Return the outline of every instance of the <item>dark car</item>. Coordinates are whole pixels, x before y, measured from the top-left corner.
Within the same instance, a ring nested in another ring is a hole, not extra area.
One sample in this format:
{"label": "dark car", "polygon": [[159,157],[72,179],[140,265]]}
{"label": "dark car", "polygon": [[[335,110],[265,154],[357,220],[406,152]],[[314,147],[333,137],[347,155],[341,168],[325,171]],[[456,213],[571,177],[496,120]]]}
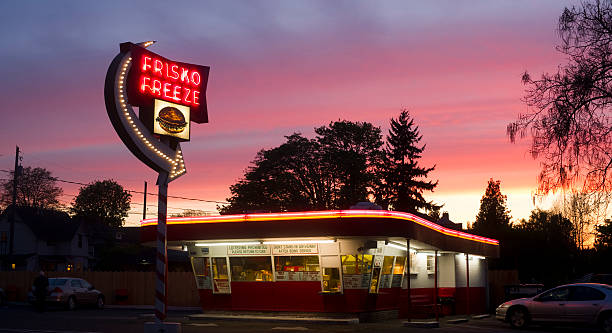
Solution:
{"label": "dark car", "polygon": [[[59,277],[57,278],[49,278],[49,282],[48,293],[45,299],[45,303],[52,305],[55,304],[64,306],[70,310],[74,310],[77,306],[88,305],[93,305],[100,309],[104,307],[105,301],[105,297],[100,291],[95,289],[91,284],[84,280],[79,278]],[[28,301],[33,304],[37,301],[31,291],[28,295]]]}
{"label": "dark car", "polygon": [[513,328],[522,328],[531,323],[545,323],[598,326],[606,333],[612,333],[612,286],[594,283],[578,283],[561,286],[548,290],[533,297],[517,299],[503,303],[496,310],[496,318],[510,323]]}

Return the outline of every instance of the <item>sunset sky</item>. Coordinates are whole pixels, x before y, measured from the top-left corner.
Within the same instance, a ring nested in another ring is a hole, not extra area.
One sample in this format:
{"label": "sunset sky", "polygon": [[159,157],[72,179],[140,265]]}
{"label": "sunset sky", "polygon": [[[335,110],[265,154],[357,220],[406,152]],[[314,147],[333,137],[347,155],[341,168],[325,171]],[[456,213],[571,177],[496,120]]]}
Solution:
{"label": "sunset sky", "polygon": [[[45,167],[60,179],[84,183],[112,178],[128,189],[142,191],[144,181],[149,182],[149,192],[155,192],[156,173],[137,160],[126,148],[112,128],[104,106],[103,83],[109,63],[118,52],[120,42],[159,41],[149,49],[169,59],[211,66],[207,95],[210,124],[192,124],[191,141],[182,145],[188,174],[169,184],[169,195],[223,202],[230,195],[229,186],[238,180],[259,149],[275,147],[295,131],[312,138],[313,128],[340,119],[371,122],[387,132],[389,117],[397,117],[402,106],[410,109],[427,145],[422,162],[424,166],[437,165],[430,178],[440,180],[436,191],[425,196],[443,205],[455,222],[473,222],[489,178],[499,179],[514,219],[525,218],[534,207],[531,195],[537,185],[538,163],[528,154],[529,139],[511,145],[505,133],[506,125],[528,109],[521,101],[524,88],[520,79],[524,70],[536,75],[554,70],[564,59],[554,48],[559,41],[555,29],[559,15],[572,1],[181,1],[173,2],[133,1],[0,1],[0,99],[1,103],[0,170],[12,170],[16,144],[23,150],[23,165]],[[216,211],[214,203],[169,199],[170,214],[188,208]],[[136,224],[141,216],[143,196],[135,193],[128,225]],[[69,205],[80,186],[59,182],[65,191],[61,201]],[[155,217],[156,207],[149,206],[149,217]],[[0,178],[6,179],[9,174],[0,171]],[[155,196],[146,201],[156,205]]]}

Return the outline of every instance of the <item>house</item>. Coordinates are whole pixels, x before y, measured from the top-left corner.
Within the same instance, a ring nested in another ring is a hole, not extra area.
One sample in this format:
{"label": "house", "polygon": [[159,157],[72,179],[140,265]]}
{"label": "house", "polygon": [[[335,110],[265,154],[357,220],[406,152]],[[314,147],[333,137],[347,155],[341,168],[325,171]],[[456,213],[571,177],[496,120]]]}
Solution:
{"label": "house", "polygon": [[14,236],[13,257],[9,257],[10,237],[10,220],[13,207],[9,206],[0,216],[0,259],[2,266],[17,270],[36,271],[40,270],[51,271],[82,271],[88,269],[89,253],[89,242],[87,228],[82,221],[70,217],[67,213],[55,210],[30,207],[17,207],[15,211]]}

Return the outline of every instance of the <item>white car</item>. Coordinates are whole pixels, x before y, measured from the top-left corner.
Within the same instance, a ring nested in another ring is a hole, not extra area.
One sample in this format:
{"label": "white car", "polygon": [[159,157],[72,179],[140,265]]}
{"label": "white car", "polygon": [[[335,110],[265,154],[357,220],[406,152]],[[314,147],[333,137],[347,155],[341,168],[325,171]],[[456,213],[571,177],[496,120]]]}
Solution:
{"label": "white car", "polygon": [[604,284],[590,283],[578,283],[560,286],[546,291],[533,297],[517,299],[503,303],[496,310],[496,318],[509,323],[514,328],[522,328],[531,323],[542,323],[573,324],[600,326],[605,333],[612,333],[612,286]]}
{"label": "white car", "polygon": [[[98,290],[94,288],[91,284],[84,280],[79,278],[66,277],[48,278],[49,286],[47,290],[47,295],[45,299],[45,303],[51,305],[55,304],[64,305],[67,309],[72,310],[81,305],[93,305],[100,309],[104,309],[105,300],[104,295]],[[36,296],[31,292],[28,293],[28,298],[29,303],[34,304],[36,303]],[[31,290],[35,290],[33,286]]]}

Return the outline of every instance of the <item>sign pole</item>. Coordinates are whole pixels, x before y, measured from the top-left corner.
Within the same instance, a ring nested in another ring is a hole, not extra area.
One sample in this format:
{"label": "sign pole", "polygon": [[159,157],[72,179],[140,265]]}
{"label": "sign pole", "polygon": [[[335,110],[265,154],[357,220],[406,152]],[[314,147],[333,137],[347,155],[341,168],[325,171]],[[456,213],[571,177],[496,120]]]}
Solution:
{"label": "sign pole", "polygon": [[156,275],[157,279],[156,283],[155,302],[155,313],[157,322],[161,323],[165,320],[167,312],[167,278],[168,274],[167,261],[167,229],[166,225],[167,211],[168,173],[164,172],[160,172],[157,180],[158,190],[158,212],[157,235]]}

